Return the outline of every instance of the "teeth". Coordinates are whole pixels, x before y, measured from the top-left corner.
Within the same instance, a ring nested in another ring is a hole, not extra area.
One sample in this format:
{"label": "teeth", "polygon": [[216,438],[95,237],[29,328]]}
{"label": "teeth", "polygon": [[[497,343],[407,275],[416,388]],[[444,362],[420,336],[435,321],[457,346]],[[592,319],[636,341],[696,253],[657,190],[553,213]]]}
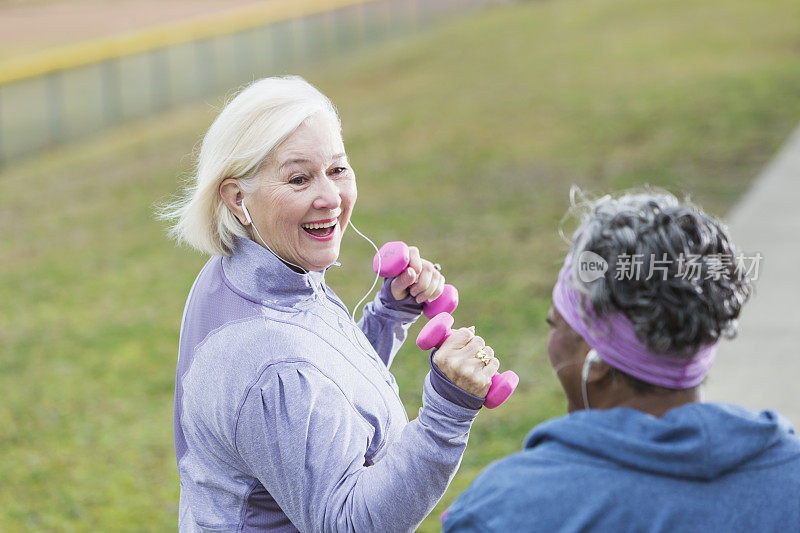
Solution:
{"label": "teeth", "polygon": [[309,229],[319,229],[331,227],[336,225],[337,221],[335,219],[334,221],[326,223],[313,223],[303,224],[302,227]]}

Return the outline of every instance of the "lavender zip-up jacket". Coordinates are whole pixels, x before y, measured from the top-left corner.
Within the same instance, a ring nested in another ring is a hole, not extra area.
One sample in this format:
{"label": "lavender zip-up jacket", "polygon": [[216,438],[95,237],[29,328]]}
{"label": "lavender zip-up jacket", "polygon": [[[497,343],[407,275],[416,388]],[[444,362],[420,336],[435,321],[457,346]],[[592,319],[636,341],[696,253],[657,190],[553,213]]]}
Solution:
{"label": "lavender zip-up jacket", "polygon": [[417,418],[409,423],[394,378],[387,370],[421,308],[410,298],[395,302],[386,282],[380,294],[366,306],[358,326],[352,321],[344,304],[324,282],[324,272],[295,273],[257,243],[239,238],[234,255],[212,257],[197,277],[186,303],[181,332],[175,396],[175,444],[180,476],[179,531],[352,531],[385,532],[414,530],[442,496],[460,463],[477,410],[455,403],[441,388],[454,385],[429,372],[423,387],[423,405]]}

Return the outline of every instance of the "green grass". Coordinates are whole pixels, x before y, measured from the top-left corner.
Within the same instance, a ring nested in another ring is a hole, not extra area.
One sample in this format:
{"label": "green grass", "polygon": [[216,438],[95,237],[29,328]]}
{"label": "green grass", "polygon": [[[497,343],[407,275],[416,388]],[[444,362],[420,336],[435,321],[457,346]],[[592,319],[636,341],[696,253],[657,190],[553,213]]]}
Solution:
{"label": "green grass", "polygon": [[[572,182],[596,192],[649,183],[687,194],[719,216],[725,214],[792,129],[800,115],[799,4],[793,1],[709,0],[568,0],[527,3],[489,10],[412,38],[332,62],[304,73],[339,105],[347,147],[359,179],[360,197],[353,221],[377,241],[401,239],[420,246],[425,256],[438,260],[461,294],[458,324],[473,324],[522,380],[518,394],[504,407],[478,416],[462,466],[448,493],[420,530],[437,531],[439,515],[485,464],[519,449],[526,433],[538,422],[564,413],[564,401],[546,363],[544,321],[552,284],[565,249],[556,232]],[[0,174],[0,355],[0,531],[164,531],[176,528],[178,482],[172,447],[172,399],[179,323],[185,296],[205,258],[167,242],[162,223],[153,219],[153,206],[175,190],[190,168],[190,152],[213,117],[214,107],[201,104],[114,131],[102,137],[8,166]],[[353,235],[343,243],[342,268],[332,271],[329,282],[351,306],[370,284],[370,247]],[[427,360],[411,345],[403,349],[394,367],[410,417],[417,412]]]}

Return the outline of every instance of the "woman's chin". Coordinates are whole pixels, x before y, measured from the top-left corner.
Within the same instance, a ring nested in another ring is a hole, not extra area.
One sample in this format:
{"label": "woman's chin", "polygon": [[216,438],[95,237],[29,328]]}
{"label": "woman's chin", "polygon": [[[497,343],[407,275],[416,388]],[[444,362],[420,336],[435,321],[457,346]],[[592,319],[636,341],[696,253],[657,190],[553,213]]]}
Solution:
{"label": "woman's chin", "polygon": [[307,270],[320,271],[327,269],[337,261],[340,252],[341,234],[337,227],[334,234],[328,239],[322,240],[306,234],[302,235],[301,241],[296,249],[298,252],[298,264]]}
{"label": "woman's chin", "polygon": [[306,257],[304,263],[308,266],[305,266],[306,270],[320,271],[325,270],[331,266],[337,261],[339,253],[339,246],[337,245],[329,250],[317,252]]}

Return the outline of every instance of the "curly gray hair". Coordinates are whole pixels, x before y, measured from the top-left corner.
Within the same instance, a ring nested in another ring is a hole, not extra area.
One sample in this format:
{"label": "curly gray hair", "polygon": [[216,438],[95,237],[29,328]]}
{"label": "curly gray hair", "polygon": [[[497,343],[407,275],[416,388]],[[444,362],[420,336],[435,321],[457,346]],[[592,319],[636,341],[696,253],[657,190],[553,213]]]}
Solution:
{"label": "curly gray hair", "polygon": [[[725,226],[688,201],[681,203],[670,193],[655,189],[624,193],[616,197],[608,196],[593,200],[587,199],[576,187],[571,192],[572,215],[578,215],[581,222],[571,241],[571,256],[577,258],[585,251],[595,252],[608,263],[608,269],[600,279],[585,283],[573,274],[577,287],[599,315],[621,311],[633,324],[636,334],[655,353],[691,356],[703,345],[715,342],[721,337],[732,338],[737,334],[739,313],[752,292],[750,281],[743,269],[736,267],[735,260],[724,262],[720,258],[735,258],[739,252],[731,239]],[[630,257],[640,257],[642,275],[631,279],[618,273],[630,264]],[[686,267],[686,258],[693,258],[696,275],[689,277],[681,274],[680,269]],[[667,268],[660,275],[644,276],[652,271],[650,265]]]}

